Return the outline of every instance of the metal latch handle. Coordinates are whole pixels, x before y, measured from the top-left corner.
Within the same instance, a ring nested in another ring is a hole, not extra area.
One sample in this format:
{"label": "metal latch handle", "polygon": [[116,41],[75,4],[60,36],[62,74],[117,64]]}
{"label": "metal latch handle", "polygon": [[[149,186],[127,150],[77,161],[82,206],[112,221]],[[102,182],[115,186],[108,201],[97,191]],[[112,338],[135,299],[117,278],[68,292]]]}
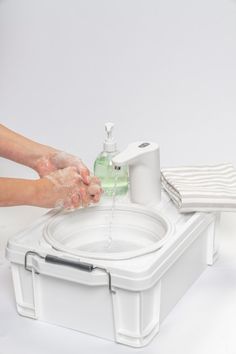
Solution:
{"label": "metal latch handle", "polygon": [[[91,272],[96,269],[104,271],[108,276],[108,280],[109,288],[110,292],[115,293],[115,292],[112,288],[111,279],[111,275],[109,271],[105,268],[95,266],[89,263],[87,263],[79,261],[70,260],[61,258],[53,255],[49,255],[43,256],[36,252],[32,251],[28,251],[25,255],[25,260],[24,265],[26,270],[31,272],[32,270],[28,265],[28,256],[36,256],[40,258],[45,260],[45,262],[49,263],[56,264],[73,267],[74,268],[84,271]],[[35,273],[39,274],[36,270]]]}
{"label": "metal latch handle", "polygon": [[71,260],[60,258],[56,256],[52,255],[46,255],[45,258],[45,262],[50,263],[56,264],[69,266],[72,267],[89,272],[91,272],[94,268],[95,267],[91,264],[78,261]]}

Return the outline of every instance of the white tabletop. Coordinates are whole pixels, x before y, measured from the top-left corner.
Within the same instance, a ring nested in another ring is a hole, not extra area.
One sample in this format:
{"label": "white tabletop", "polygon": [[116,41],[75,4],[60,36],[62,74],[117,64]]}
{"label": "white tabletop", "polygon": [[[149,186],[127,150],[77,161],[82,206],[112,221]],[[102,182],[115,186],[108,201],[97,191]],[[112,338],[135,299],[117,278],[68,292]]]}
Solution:
{"label": "white tabletop", "polygon": [[139,352],[150,354],[158,353],[165,354],[169,353],[194,354],[236,354],[236,346],[235,332],[236,324],[236,214],[232,213],[222,214],[220,231],[221,237],[220,257],[213,267],[209,267],[175,307],[161,326],[160,332],[152,342],[146,348],[134,349],[120,345],[64,328],[54,326],[19,316],[16,311],[9,263],[3,259],[3,248],[7,238],[32,221],[45,211],[41,209],[26,207],[19,207],[15,208],[0,208],[0,231],[1,235],[0,254],[0,354],[64,354],[93,353],[113,354]]}

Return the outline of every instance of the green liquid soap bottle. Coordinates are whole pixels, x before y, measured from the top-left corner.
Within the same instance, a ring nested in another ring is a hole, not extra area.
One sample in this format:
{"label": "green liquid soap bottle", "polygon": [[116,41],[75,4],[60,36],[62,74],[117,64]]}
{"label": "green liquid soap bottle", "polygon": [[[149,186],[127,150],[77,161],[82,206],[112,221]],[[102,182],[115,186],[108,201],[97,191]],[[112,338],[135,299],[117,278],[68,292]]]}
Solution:
{"label": "green liquid soap bottle", "polygon": [[103,145],[103,151],[99,155],[95,161],[94,166],[94,175],[98,177],[101,181],[102,186],[104,193],[108,196],[119,195],[123,195],[127,193],[128,189],[128,166],[122,166],[120,170],[115,170],[112,163],[112,158],[119,153],[116,147],[116,143],[112,135],[112,132],[114,127],[113,123],[109,122],[105,124],[106,138]]}

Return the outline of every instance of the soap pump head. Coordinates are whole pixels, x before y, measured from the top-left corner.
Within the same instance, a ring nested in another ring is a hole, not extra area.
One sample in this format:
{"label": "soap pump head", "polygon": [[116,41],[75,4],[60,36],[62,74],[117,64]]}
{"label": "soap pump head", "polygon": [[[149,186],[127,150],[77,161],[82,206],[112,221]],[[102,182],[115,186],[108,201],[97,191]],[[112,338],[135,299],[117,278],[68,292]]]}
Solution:
{"label": "soap pump head", "polygon": [[105,124],[106,138],[104,142],[104,151],[109,152],[115,152],[117,147],[116,148],[116,143],[112,135],[113,130],[114,126],[114,124],[110,122],[108,122]]}

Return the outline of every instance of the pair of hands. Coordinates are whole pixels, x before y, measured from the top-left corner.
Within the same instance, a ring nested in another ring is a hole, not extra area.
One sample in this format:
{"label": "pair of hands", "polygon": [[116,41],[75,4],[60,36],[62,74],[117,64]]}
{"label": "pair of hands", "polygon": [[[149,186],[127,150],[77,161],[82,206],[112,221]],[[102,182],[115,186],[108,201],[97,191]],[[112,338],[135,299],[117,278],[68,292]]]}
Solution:
{"label": "pair of hands", "polygon": [[85,207],[92,203],[96,203],[100,200],[102,189],[98,178],[90,175],[89,169],[86,167],[80,159],[72,155],[59,151],[49,154],[38,159],[36,163],[36,170],[41,177],[38,183],[39,187],[37,190],[37,204],[44,207],[51,208],[55,207],[69,209],[77,208],[82,206]]}

